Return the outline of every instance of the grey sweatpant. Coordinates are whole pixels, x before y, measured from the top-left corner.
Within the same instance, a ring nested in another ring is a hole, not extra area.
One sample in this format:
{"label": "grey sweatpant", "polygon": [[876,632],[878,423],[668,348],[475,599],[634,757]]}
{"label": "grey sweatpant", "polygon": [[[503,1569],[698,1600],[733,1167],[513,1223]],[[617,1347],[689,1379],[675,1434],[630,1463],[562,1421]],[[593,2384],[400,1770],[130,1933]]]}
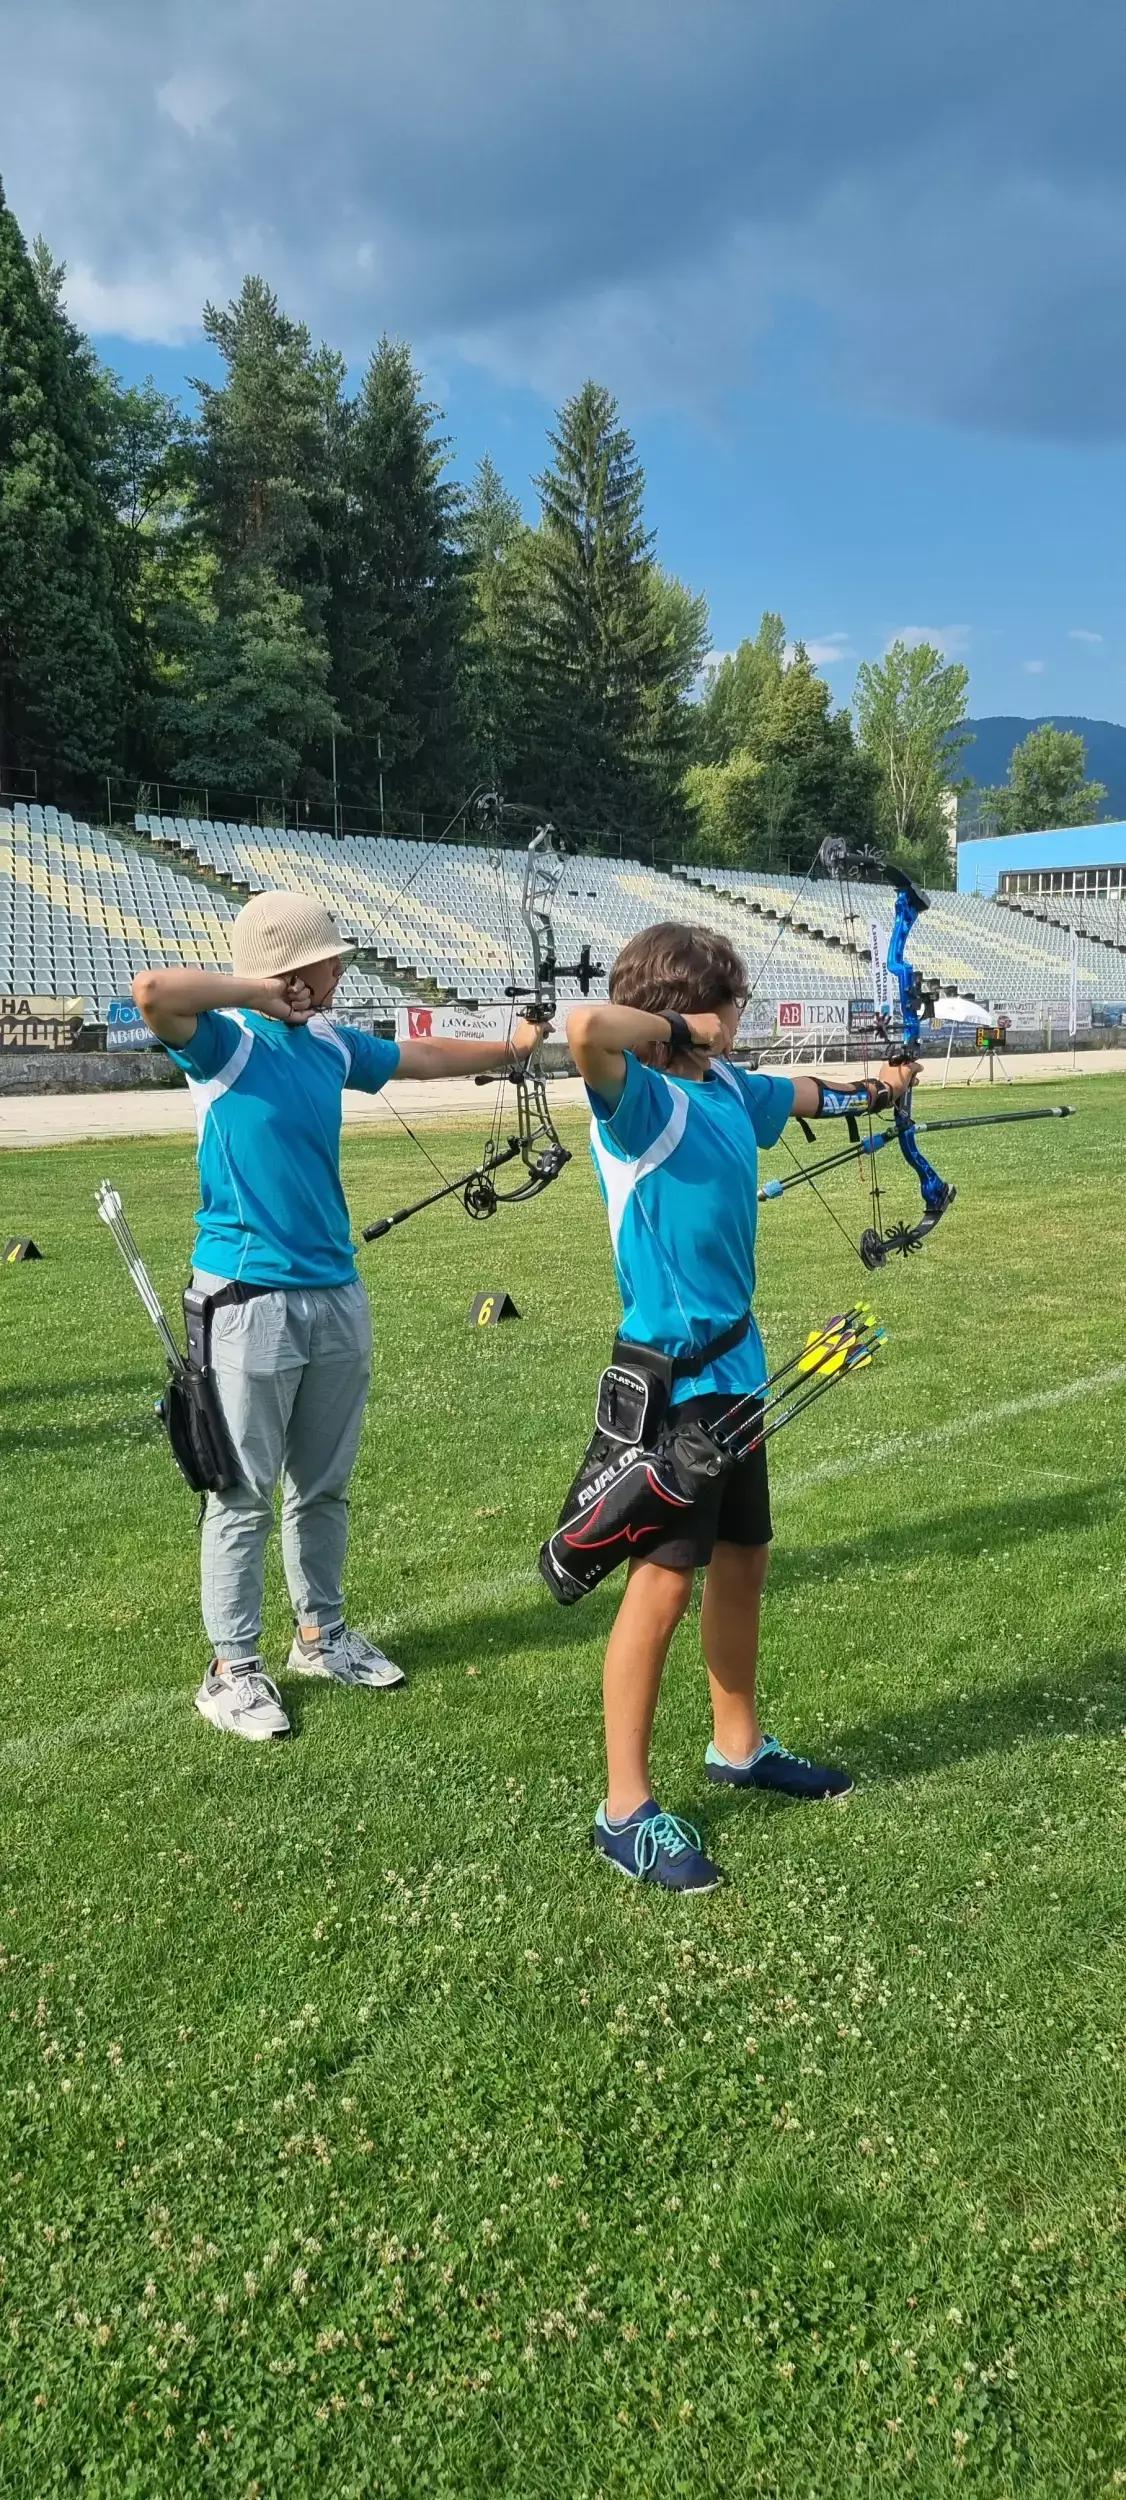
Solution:
{"label": "grey sweatpant", "polygon": [[[201,1541],[202,1608],[205,1626],[218,1658],[246,1657],[259,1647],[266,1547],[278,1483],[282,1485],[281,1540],[286,1583],[298,1621],[326,1628],[344,1619],[342,1579],[347,1539],[347,1489],[358,1448],[371,1369],[371,1318],[365,1289],[358,1281],[341,1287],[269,1293],[215,1312],[212,1324],[212,1364],[218,1393],[243,1480],[239,1487],[207,1498]],[[194,1282],[205,1290],[219,1290],[224,1280],[197,1272]]]}

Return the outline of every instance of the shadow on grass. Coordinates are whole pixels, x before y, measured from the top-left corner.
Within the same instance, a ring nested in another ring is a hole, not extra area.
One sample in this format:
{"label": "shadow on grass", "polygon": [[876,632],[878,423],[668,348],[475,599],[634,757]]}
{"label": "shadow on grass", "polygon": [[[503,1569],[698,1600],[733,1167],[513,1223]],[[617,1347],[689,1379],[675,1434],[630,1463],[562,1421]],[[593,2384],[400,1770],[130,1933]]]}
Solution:
{"label": "shadow on grass", "polygon": [[126,1405],[112,1416],[84,1420],[79,1416],[61,1418],[57,1424],[14,1424],[10,1429],[0,1430],[0,1457],[23,1458],[34,1452],[59,1455],[68,1452],[96,1455],[99,1450],[115,1454],[159,1443],[163,1439],[162,1429],[152,1412],[159,1389],[159,1382],[152,1385],[147,1403],[143,1399],[136,1405]]}
{"label": "shadow on grass", "polygon": [[151,1372],[120,1373],[112,1371],[76,1380],[45,1380],[3,1385],[3,1405],[5,1412],[18,1405],[51,1406],[94,1397],[125,1399],[142,1394],[152,1386],[154,1396],[159,1393],[161,1380],[159,1360],[155,1358]]}
{"label": "shadow on grass", "polygon": [[989,1502],[916,1521],[893,1519],[859,1536],[806,1547],[789,1547],[781,1540],[772,1554],[768,1592],[773,1593],[885,1570],[903,1576],[915,1566],[932,1558],[953,1562],[970,1560],[1015,1543],[1024,1545],[1062,1534],[1087,1532],[1119,1513],[1124,1496],[1118,1479],[1035,1497]]}
{"label": "shadow on grass", "polygon": [[[776,1546],[772,1556],[766,1606],[794,1591],[887,1573],[900,1580],[928,1561],[963,1563],[1015,1542],[1037,1542],[1062,1533],[1089,1532],[1117,1510],[1122,1491],[1116,1481],[1080,1490],[980,1505],[914,1523],[892,1521],[865,1535],[807,1548]],[[419,1621],[400,1635],[419,1670],[526,1654],[604,1645],[625,1583],[619,1574],[578,1606],[562,1607],[552,1600],[528,1556],[528,1595],[507,1606],[469,1608],[439,1620]],[[889,1654],[895,1642],[895,1593],[889,1586],[884,1637]],[[413,1600],[410,1582],[390,1600],[395,1609]],[[378,1594],[366,1609],[378,1618]]]}
{"label": "shadow on grass", "polygon": [[[832,1726],[822,1749],[815,1735],[792,1735],[794,1744],[807,1743],[816,1757],[846,1764],[860,1786],[891,1785],[1034,1742],[1047,1746],[1117,1734],[1126,1708],[1126,1653],[1109,1653],[1082,1662],[1065,1678],[1041,1669],[1033,1676],[989,1690],[979,1686],[947,1691],[915,1708]],[[747,1807],[745,1793],[710,1786],[706,1793],[707,1822],[713,1830]],[[773,1811],[789,1811],[789,1801],[774,1797],[757,1797]]]}

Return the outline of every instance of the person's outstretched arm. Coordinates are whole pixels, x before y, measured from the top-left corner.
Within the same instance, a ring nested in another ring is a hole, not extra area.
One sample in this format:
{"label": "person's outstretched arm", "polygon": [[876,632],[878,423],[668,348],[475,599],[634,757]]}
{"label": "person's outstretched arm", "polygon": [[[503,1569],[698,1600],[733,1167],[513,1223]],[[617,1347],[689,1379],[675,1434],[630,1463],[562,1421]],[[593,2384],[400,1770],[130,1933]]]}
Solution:
{"label": "person's outstretched arm", "polygon": [[842,1071],[830,1081],[803,1074],[793,1075],[793,1116],[807,1120],[843,1116],[848,1112],[886,1110],[913,1086],[921,1072],[921,1062],[908,1062],[901,1066],[885,1063],[874,1078]]}
{"label": "person's outstretched arm", "polygon": [[549,1028],[522,1017],[517,1022],[510,1037],[504,1041],[480,1043],[438,1039],[407,1040],[400,1045],[396,1078],[429,1079],[484,1074],[505,1074],[517,1063],[524,1061]]}

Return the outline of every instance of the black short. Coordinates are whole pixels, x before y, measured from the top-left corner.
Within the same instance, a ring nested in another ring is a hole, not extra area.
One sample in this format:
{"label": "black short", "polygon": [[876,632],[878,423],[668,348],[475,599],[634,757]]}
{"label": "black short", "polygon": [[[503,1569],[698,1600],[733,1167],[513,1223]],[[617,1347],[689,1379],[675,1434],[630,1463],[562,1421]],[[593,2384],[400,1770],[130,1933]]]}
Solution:
{"label": "black short", "polygon": [[[647,1552],[645,1559],[671,1569],[697,1569],[706,1566],[718,1541],[742,1547],[765,1546],[772,1538],[766,1446],[760,1445],[723,1477],[713,1493],[703,1496],[695,1507],[692,1523],[681,1536],[671,1537]],[[676,1404],[673,1421],[700,1420],[709,1424],[731,1407],[732,1395],[711,1393]]]}

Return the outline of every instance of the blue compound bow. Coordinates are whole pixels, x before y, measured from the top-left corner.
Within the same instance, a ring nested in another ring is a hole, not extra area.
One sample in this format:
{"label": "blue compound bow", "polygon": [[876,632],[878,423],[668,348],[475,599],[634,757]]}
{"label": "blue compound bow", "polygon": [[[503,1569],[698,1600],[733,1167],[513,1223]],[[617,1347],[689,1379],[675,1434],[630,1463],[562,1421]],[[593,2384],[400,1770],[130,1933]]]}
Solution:
{"label": "blue compound bow", "polygon": [[[760,1199],[771,1200],[809,1182],[827,1212],[852,1243],[852,1234],[817,1188],[819,1175],[851,1163],[869,1162],[871,1221],[853,1246],[868,1270],[882,1269],[893,1255],[907,1256],[920,1248],[956,1199],[955,1185],[943,1179],[917,1143],[919,1134],[1037,1119],[1072,1117],[1072,1107],[1059,1105],[931,1122],[915,1120],[910,1089],[893,1105],[891,1127],[876,1131],[870,1112],[865,1137],[851,1120],[849,1145],[809,1167],[801,1165],[789,1179],[767,1181],[759,1192]],[[896,903],[885,968],[898,993],[900,1033],[893,1041],[887,1012],[877,1008],[873,1029],[889,1064],[902,1067],[916,1060],[923,1019],[934,1011],[939,983],[926,981],[907,956],[909,936],[929,900],[909,877],[871,849],[856,850],[832,837],[822,844],[809,873],[820,867],[840,881],[851,938],[855,925],[848,892],[852,881],[889,883],[896,889]],[[875,1156],[894,1142],[919,1183],[923,1210],[914,1222],[899,1220],[885,1226]],[[805,886],[804,881],[785,920],[790,921]]]}
{"label": "blue compound bow", "polygon": [[[850,852],[846,843],[829,841],[823,846],[822,859],[828,872],[837,874],[846,886],[850,878],[891,881],[896,890],[896,905],[885,967],[899,994],[901,1037],[892,1042],[886,1021],[877,1015],[876,1031],[890,1065],[905,1066],[916,1060],[924,1013],[933,1013],[938,984],[927,985],[906,954],[910,933],[929,901],[905,872],[889,867],[874,852]],[[872,1163],[873,1223],[860,1235],[859,1254],[868,1269],[881,1269],[892,1254],[909,1255],[920,1247],[956,1199],[955,1185],[943,1180],[917,1144],[910,1088],[893,1107],[893,1136],[920,1185],[923,1212],[913,1224],[901,1221],[883,1230],[878,1179]]]}

